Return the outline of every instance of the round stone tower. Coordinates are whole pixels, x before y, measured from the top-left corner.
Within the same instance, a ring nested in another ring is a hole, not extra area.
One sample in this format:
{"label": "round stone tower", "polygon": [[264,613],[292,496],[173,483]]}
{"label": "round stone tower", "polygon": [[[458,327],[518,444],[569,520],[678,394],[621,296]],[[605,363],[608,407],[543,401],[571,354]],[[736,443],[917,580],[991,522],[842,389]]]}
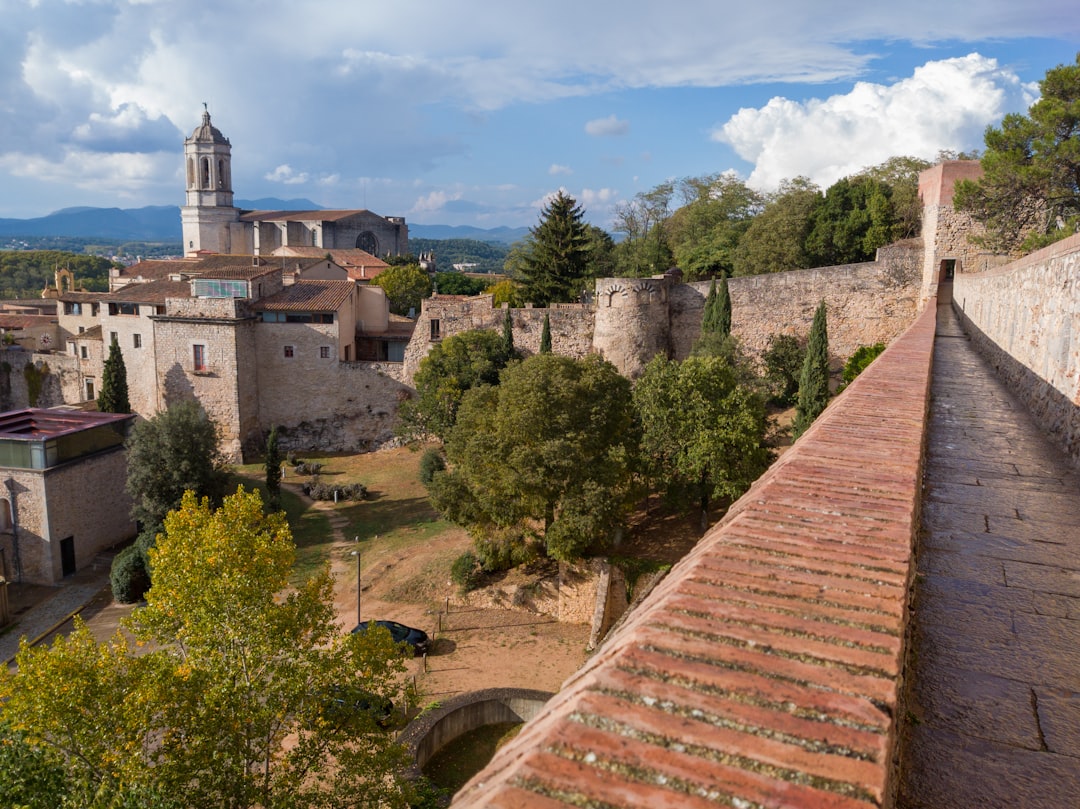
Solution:
{"label": "round stone tower", "polygon": [[598,279],[596,283],[596,311],[593,347],[606,359],[613,363],[622,374],[632,379],[640,375],[647,363],[658,354],[668,355],[670,350],[670,336],[669,289],[672,279],[666,276],[656,276],[649,278],[616,278]]}

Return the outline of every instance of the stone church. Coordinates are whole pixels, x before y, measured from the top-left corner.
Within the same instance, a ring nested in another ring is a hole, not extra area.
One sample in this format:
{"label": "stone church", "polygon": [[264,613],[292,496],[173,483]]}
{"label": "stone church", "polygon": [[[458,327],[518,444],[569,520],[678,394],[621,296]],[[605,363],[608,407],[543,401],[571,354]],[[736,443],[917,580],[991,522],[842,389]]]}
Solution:
{"label": "stone church", "polygon": [[230,141],[212,124],[209,112],[204,110],[201,123],[183,143],[186,172],[186,199],[181,211],[184,251],[189,258],[207,254],[268,255],[283,247],[309,247],[330,250],[360,249],[373,256],[400,255],[408,252],[408,229],[403,217],[383,217],[366,210],[246,211],[235,207],[233,199]]}

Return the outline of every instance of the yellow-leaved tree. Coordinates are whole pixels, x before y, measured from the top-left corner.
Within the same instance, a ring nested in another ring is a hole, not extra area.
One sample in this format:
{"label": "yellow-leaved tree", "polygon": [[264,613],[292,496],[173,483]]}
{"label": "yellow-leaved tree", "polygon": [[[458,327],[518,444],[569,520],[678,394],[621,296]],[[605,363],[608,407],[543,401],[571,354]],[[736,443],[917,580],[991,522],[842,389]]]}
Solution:
{"label": "yellow-leaved tree", "polygon": [[0,723],[19,733],[19,743],[59,751],[67,773],[63,805],[290,809],[302,807],[407,806],[412,786],[398,776],[408,762],[386,727],[403,706],[403,656],[386,633],[343,634],[333,621],[331,577],[327,568],[297,587],[289,586],[295,548],[283,514],[264,515],[260,494],[239,489],[215,511],[188,492],[179,509],[166,516],[164,533],[150,553],[154,579],[144,607],[136,609],[124,626],[135,645],[120,633],[107,643],[97,644],[83,625],[48,648],[21,648],[17,672],[0,678]]}

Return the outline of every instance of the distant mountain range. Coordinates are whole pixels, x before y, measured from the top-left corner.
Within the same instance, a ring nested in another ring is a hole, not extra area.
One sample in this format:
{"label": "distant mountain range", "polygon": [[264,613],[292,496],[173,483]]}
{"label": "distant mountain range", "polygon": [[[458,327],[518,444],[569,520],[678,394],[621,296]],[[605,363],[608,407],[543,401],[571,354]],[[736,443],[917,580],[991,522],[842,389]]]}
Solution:
{"label": "distant mountain range", "polygon": [[[55,236],[155,242],[180,242],[182,238],[179,206],[147,206],[133,209],[81,207],[61,209],[43,217],[28,219],[0,219],[0,237],[38,237]],[[510,244],[525,237],[530,229],[501,227],[489,229],[464,226],[426,225],[409,223],[410,236],[428,239],[472,239]],[[323,207],[305,199],[280,200],[273,197],[253,200],[235,200],[236,207],[247,210],[318,210]]]}

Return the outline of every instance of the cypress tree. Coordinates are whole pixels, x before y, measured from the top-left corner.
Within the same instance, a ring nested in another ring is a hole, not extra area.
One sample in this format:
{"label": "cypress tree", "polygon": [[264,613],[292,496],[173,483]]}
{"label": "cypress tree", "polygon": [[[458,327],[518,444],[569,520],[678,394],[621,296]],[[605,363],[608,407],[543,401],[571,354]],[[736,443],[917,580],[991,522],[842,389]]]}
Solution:
{"label": "cypress tree", "polygon": [[277,429],[275,425],[271,430],[267,440],[265,460],[265,477],[268,496],[267,500],[269,511],[274,512],[280,510],[281,457],[278,446],[277,435]]}
{"label": "cypress tree", "polygon": [[102,387],[97,402],[99,411],[110,413],[131,413],[125,364],[117,341],[114,339],[111,344],[108,357],[105,362],[103,368]]}
{"label": "cypress tree", "polygon": [[717,325],[716,330],[719,334],[726,336],[730,335],[732,318],[731,303],[727,280],[726,276],[722,276],[717,291],[716,301],[714,305],[716,311],[715,316]]}
{"label": "cypress tree", "polygon": [[716,331],[717,323],[716,311],[717,293],[717,287],[715,279],[713,279],[705,302],[701,330],[702,334],[708,334]]}
{"label": "cypress tree", "polygon": [[809,340],[800,378],[795,420],[793,424],[793,437],[798,438],[827,406],[829,395],[828,341],[825,302],[822,301],[816,311],[810,333]]}
{"label": "cypress tree", "polygon": [[550,354],[552,350],[550,326],[549,314],[545,312],[542,329],[539,351],[540,354]]}
{"label": "cypress tree", "polygon": [[505,314],[504,318],[502,336],[502,349],[505,358],[507,362],[515,356],[515,349],[513,335],[513,323],[510,307],[504,309]]}

